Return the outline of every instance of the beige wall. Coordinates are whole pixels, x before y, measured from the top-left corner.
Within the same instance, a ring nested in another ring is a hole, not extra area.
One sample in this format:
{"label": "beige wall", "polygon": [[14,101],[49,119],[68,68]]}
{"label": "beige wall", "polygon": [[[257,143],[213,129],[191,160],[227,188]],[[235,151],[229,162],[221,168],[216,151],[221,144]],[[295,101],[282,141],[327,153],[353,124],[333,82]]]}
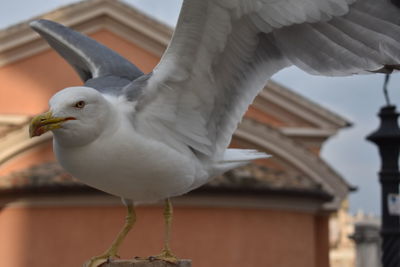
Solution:
{"label": "beige wall", "polygon": [[[317,265],[320,250],[317,245],[319,236],[313,214],[256,209],[242,209],[179,207],[175,209],[172,248],[179,257],[192,259],[195,267],[224,266],[235,267],[256,266],[303,267],[327,267],[326,263]],[[2,266],[15,267],[36,267],[53,266],[64,267],[79,266],[87,259],[105,250],[121,227],[125,213],[124,207],[68,207],[22,207],[4,208],[0,213],[0,255]],[[159,253],[162,247],[163,231],[162,207],[139,207],[137,211],[138,219],[137,224],[123,245],[120,255],[124,258],[135,256],[147,256]]]}

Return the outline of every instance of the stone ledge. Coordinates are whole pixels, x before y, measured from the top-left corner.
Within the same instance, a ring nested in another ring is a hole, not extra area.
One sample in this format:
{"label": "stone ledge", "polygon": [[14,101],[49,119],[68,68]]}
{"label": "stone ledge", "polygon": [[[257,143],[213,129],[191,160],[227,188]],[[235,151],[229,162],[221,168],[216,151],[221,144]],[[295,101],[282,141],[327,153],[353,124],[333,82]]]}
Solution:
{"label": "stone ledge", "polygon": [[114,260],[110,262],[106,263],[104,263],[99,267],[191,267],[191,260],[181,260],[175,264],[166,262],[164,261],[156,260],[152,261],[148,260],[137,260],[133,259],[135,260]]}

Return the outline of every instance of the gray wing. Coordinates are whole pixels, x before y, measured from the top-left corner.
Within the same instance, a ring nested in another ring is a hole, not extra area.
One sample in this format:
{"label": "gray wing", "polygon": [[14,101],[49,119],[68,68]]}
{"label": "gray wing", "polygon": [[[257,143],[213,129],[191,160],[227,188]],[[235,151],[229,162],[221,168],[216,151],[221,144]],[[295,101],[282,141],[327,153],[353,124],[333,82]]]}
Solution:
{"label": "gray wing", "polygon": [[135,124],[138,131],[176,147],[183,144],[202,154],[219,159],[228,145],[236,127],[249,105],[271,75],[283,68],[294,64],[312,74],[336,76],[365,73],[391,71],[400,67],[400,9],[390,0],[184,0],[178,24],[169,47],[151,76],[147,81],[144,92],[136,105]]}
{"label": "gray wing", "polygon": [[48,20],[35,20],[29,25],[44,38],[49,44],[56,51],[74,68],[84,82],[86,86],[92,87],[104,93],[115,94],[120,94],[122,88],[143,74],[137,67],[115,52],[92,39],[84,35],[62,25]]}

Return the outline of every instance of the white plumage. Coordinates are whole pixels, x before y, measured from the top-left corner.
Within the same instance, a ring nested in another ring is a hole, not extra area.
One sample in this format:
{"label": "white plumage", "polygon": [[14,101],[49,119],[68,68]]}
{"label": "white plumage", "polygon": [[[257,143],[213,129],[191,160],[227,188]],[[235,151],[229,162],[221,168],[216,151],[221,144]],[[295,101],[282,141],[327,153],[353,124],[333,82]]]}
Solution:
{"label": "white plumage", "polygon": [[[197,157],[184,143],[171,145],[167,142],[162,142],[139,133],[132,118],[134,110],[131,102],[127,102],[123,97],[104,95],[89,87],[70,87],[59,92],[50,99],[50,108],[53,118],[73,118],[54,131],[54,152],[61,165],[77,178],[89,185],[114,195],[137,202],[146,202],[159,200],[183,194],[205,183],[209,178],[220,174],[232,168],[245,164],[250,160],[266,157],[266,154],[250,150],[228,149],[220,159],[213,159],[206,157]],[[169,135],[160,131],[160,135]],[[82,107],[76,103],[84,103]]]}

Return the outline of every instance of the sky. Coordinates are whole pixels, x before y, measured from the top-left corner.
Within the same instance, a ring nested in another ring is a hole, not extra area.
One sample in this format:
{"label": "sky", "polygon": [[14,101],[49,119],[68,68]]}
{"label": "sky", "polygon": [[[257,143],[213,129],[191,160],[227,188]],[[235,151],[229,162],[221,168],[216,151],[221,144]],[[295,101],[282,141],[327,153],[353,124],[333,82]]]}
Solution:
{"label": "sky", "polygon": [[[384,76],[379,74],[338,78],[329,78],[310,75],[294,67],[291,67],[276,74],[272,79],[345,118],[354,125],[350,128],[344,129],[325,143],[322,149],[321,154],[325,161],[347,180],[351,184],[358,187],[358,191],[350,195],[350,211],[354,213],[361,210],[369,214],[380,214],[380,188],[377,175],[380,165],[377,147],[365,140],[366,136],[378,128],[379,122],[377,116],[379,109],[386,104],[382,91]],[[67,4],[79,2],[75,0],[37,0],[33,1],[25,0],[0,0],[0,29],[42,14]],[[171,26],[175,26],[182,0],[124,0],[160,21]],[[393,74],[389,88],[391,103],[397,106],[399,111],[400,95],[400,74]]]}

